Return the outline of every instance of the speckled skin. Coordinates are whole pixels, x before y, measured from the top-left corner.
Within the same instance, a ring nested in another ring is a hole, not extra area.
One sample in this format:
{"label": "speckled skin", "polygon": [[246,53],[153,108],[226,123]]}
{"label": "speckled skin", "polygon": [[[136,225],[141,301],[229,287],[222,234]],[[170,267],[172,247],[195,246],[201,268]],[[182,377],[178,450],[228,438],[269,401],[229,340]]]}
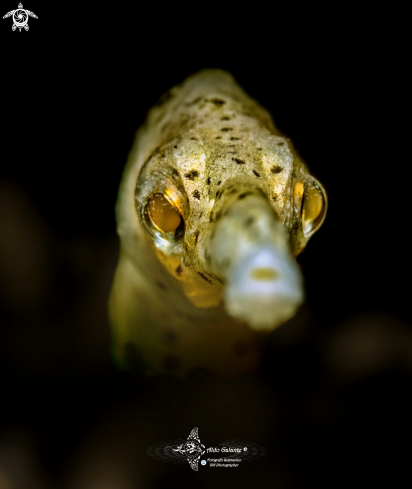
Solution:
{"label": "speckled skin", "polygon": [[[112,329],[114,358],[120,366],[141,368],[147,373],[170,373],[179,376],[194,368],[205,368],[228,377],[249,371],[258,364],[263,339],[269,332],[253,328],[244,321],[230,317],[226,311],[222,300],[225,283],[225,267],[229,267],[239,241],[250,240],[260,233],[278,233],[287,237],[279,244],[295,256],[304,249],[307,239],[303,236],[300,213],[302,194],[298,191],[308,176],[307,168],[299,158],[290,142],[279,134],[268,112],[242,91],[230,74],[219,70],[204,70],[190,77],[181,85],[171,89],[148,114],[147,121],[138,132],[121,183],[116,211],[121,250],[109,303],[109,313]],[[144,231],[138,215],[152,192],[168,192],[184,219],[186,228],[183,240],[176,244],[167,245],[159,243]],[[236,243],[214,243],[218,223],[222,228],[233,225],[237,230]],[[236,206],[244,206],[245,220],[240,223],[241,208]]]}

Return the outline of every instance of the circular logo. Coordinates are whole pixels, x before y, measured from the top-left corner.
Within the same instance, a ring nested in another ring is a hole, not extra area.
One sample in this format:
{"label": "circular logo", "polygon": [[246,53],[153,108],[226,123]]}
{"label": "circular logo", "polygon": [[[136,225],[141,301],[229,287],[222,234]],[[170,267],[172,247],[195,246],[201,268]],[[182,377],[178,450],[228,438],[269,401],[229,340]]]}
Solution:
{"label": "circular logo", "polygon": [[206,460],[202,460],[201,463],[202,465],[206,465]]}
{"label": "circular logo", "polygon": [[13,15],[13,20],[17,27],[23,27],[27,24],[28,20],[28,16],[25,10],[23,9],[16,9]]}

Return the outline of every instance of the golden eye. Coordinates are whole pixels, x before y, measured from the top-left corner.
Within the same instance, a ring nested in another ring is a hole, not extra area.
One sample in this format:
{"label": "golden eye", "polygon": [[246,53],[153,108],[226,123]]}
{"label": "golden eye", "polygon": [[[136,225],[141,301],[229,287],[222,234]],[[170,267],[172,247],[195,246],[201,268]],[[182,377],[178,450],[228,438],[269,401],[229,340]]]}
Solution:
{"label": "golden eye", "polygon": [[163,193],[153,193],[148,199],[143,208],[142,221],[145,229],[151,236],[158,239],[165,240],[170,243],[175,243],[180,240],[184,233],[185,227],[183,218],[180,213]]}
{"label": "golden eye", "polygon": [[149,200],[149,205],[148,210],[152,221],[161,231],[165,233],[174,232],[178,227],[181,222],[181,218],[178,213],[174,208],[165,198],[162,194],[156,192]]}
{"label": "golden eye", "polygon": [[306,237],[319,229],[325,217],[327,205],[326,194],[319,182],[312,178],[306,182],[304,187],[301,211],[303,232]]}

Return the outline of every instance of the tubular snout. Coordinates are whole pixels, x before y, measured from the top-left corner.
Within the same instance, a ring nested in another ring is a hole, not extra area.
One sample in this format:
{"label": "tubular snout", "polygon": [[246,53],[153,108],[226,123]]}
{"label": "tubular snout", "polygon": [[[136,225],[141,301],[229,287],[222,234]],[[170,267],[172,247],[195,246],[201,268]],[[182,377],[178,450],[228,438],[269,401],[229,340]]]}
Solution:
{"label": "tubular snout", "polygon": [[293,316],[304,299],[302,277],[298,266],[290,251],[288,234],[286,229],[261,191],[253,190],[240,192],[231,198],[230,202],[220,203],[220,207],[224,210],[212,225],[210,234],[205,242],[205,268],[226,283],[224,294],[225,307],[229,315],[245,321],[255,330],[272,330]]}

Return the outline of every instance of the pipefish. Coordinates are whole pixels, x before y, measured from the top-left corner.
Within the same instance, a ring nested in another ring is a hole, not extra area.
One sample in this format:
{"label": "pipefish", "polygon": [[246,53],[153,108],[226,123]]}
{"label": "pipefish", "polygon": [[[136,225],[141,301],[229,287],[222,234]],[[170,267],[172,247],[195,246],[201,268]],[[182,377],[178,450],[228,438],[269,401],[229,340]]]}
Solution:
{"label": "pipefish", "polygon": [[326,215],[327,197],[323,187],[310,173],[290,141],[277,130],[269,113],[245,93],[229,73],[219,70],[204,70],[187,78],[182,84],[171,89],[149,113],[146,122],[138,131],[123,174],[116,207],[117,229],[120,240],[120,254],[109,301],[109,315],[112,331],[114,360],[122,368],[139,367],[148,374],[165,373],[182,376],[193,368],[204,368],[228,377],[247,372],[258,366],[262,341],[270,332],[293,316],[304,300],[303,280],[295,257],[302,252],[311,236],[319,229]]}

